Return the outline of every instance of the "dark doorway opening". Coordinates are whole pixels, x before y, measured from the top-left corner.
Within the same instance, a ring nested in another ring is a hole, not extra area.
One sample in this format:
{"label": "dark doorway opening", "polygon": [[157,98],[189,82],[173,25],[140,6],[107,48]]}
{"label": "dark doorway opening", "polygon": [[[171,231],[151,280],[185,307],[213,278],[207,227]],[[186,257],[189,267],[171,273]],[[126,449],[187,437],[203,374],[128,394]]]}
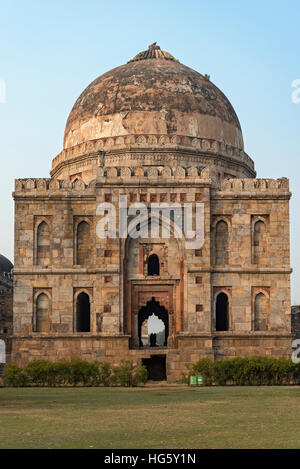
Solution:
{"label": "dark doorway opening", "polygon": [[225,293],[221,293],[217,296],[216,305],[216,331],[228,331],[229,327],[228,308],[228,298],[226,294]]}
{"label": "dark doorway opening", "polygon": [[148,260],[148,276],[159,276],[160,272],[159,258],[158,257],[156,254],[151,254]]}
{"label": "dark doorway opening", "polygon": [[85,293],[83,292],[78,295],[77,299],[76,310],[76,332],[90,332],[90,301],[89,296]]}
{"label": "dark doorway opening", "polygon": [[[162,346],[167,346],[167,342],[169,334],[169,318],[168,311],[156,301],[154,297],[152,297],[152,300],[147,302],[147,306],[141,308],[139,312],[138,319],[138,333],[139,347],[143,347],[142,332],[142,328],[143,324],[150,316],[154,315],[163,322],[164,326],[164,341]],[[150,346],[155,347],[159,343],[157,334],[150,334]]]}
{"label": "dark doorway opening", "polygon": [[142,364],[147,368],[148,376],[148,380],[159,381],[163,381],[167,379],[166,374],[166,356],[164,355],[154,355],[149,358],[145,359],[142,359]]}

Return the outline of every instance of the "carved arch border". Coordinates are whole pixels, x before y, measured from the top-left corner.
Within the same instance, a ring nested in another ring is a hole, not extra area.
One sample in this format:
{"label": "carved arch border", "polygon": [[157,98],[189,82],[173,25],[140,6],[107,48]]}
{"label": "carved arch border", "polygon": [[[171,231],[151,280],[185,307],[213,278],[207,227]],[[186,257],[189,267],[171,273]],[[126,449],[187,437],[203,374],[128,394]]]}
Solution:
{"label": "carved arch border", "polygon": [[44,222],[46,223],[49,228],[50,237],[50,246],[49,253],[50,265],[51,263],[52,255],[51,242],[52,244],[53,222],[53,216],[51,215],[35,215],[34,217],[33,228],[33,263],[34,265],[38,265],[38,230],[40,225]]}
{"label": "carved arch border", "polygon": [[52,328],[51,327],[52,323],[51,319],[52,311],[52,288],[46,287],[39,287],[33,289],[33,305],[32,326],[32,332],[35,333],[41,333],[36,330],[37,326],[37,301],[39,297],[41,294],[45,294],[48,298],[49,302],[49,309],[48,313],[49,319],[49,326],[50,324],[49,333],[50,333]]}
{"label": "carved arch border", "polygon": [[[129,320],[128,316],[132,306],[132,294],[130,282],[127,277],[128,270],[127,261],[128,246],[131,239],[129,235],[125,238],[120,238],[120,248],[121,268],[122,279],[120,282],[121,289],[120,296],[120,308],[119,312],[120,330],[126,333],[128,329],[127,325]],[[178,238],[173,236],[177,243],[179,255],[178,258],[180,269],[179,275],[180,279],[177,289],[180,296],[181,312],[180,310],[181,320],[181,328],[183,331],[184,325],[184,298],[186,294],[186,286],[184,280],[186,265],[184,253],[184,238]],[[170,236],[174,235],[174,223],[171,219],[170,224]],[[148,216],[141,224],[149,224],[152,218]],[[163,218],[157,220],[159,224],[166,223]],[[160,282],[169,281],[170,275],[164,279],[161,279]],[[143,272],[144,265],[141,263],[138,269]],[[149,237],[149,242],[151,245],[151,238]]]}
{"label": "carved arch border", "polygon": [[81,293],[85,293],[89,298],[90,306],[90,332],[86,332],[83,334],[88,334],[94,331],[95,330],[94,323],[94,296],[93,287],[73,287],[73,316],[72,321],[73,325],[73,333],[77,333],[76,329],[77,327],[77,323],[76,319],[77,309],[76,310],[77,305],[77,301],[78,297]]}
{"label": "carved arch border", "polygon": [[213,215],[212,226],[211,224],[212,230],[212,237],[213,241],[212,246],[213,251],[212,254],[212,260],[214,265],[216,265],[216,228],[217,224],[221,221],[225,222],[227,224],[228,232],[227,254],[227,261],[226,265],[230,264],[230,248],[232,241],[232,215],[224,215],[220,214],[222,215]]}
{"label": "carved arch border", "polygon": [[[264,294],[266,298],[267,302],[267,312],[268,318],[269,320],[270,314],[270,287],[263,286],[259,287],[253,286],[251,290],[251,330],[255,332],[255,301],[256,297],[260,294]],[[268,319],[267,329],[268,330],[269,330],[270,324]]]}
{"label": "carved arch border", "polygon": [[[78,227],[80,223],[85,222],[89,224],[90,228],[90,234],[91,238],[93,236],[94,224],[94,217],[91,215],[74,215],[73,218],[73,265],[79,266],[78,265],[77,261],[77,257],[78,253],[77,250],[78,242],[77,244],[78,236]],[[94,248],[91,254],[91,264],[94,264],[95,255],[94,250]],[[94,242],[93,245],[94,247]]]}
{"label": "carved arch border", "polygon": [[[260,221],[264,223],[266,230],[266,237],[268,240],[268,235],[270,219],[270,215],[268,214],[252,214],[251,217],[250,228],[250,232],[251,252],[251,264],[252,264],[256,265],[254,261],[255,261],[255,248],[254,244],[255,238],[254,232],[256,223]],[[268,246],[268,241],[267,243],[267,248]]]}
{"label": "carved arch border", "polygon": [[228,331],[223,331],[225,332],[232,331],[233,329],[233,325],[232,304],[232,287],[226,286],[214,286],[213,289],[213,296],[212,300],[213,302],[212,309],[213,313],[212,322],[212,331],[215,332],[222,332],[220,331],[216,331],[216,310],[217,298],[220,293],[225,293],[228,299]]}

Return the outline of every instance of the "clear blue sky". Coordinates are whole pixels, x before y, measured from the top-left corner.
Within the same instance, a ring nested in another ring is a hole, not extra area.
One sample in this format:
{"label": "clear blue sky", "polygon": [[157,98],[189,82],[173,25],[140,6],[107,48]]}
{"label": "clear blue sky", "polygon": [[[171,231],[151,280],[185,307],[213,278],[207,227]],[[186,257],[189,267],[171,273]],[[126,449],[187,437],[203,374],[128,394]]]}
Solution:
{"label": "clear blue sky", "polygon": [[13,259],[13,205],[11,197],[14,178],[25,177],[48,177],[51,160],[61,149],[64,127],[69,112],[78,96],[92,80],[109,69],[124,63],[155,41],[185,64],[201,72],[210,74],[212,80],[230,99],[239,117],[243,131],[246,151],[255,160],[258,177],[289,177],[293,194],[291,205],[291,262],[294,269],[292,296],[292,303],[300,303],[300,249],[297,244],[300,234],[300,222],[297,212],[300,201],[299,173],[300,141],[300,105],[292,102],[292,81],[300,77],[300,2],[295,0],[278,1],[188,0],[151,1],[39,0],[0,0],[1,23],[0,32],[0,79],[6,82],[6,104],[0,104],[1,212],[0,252]]}

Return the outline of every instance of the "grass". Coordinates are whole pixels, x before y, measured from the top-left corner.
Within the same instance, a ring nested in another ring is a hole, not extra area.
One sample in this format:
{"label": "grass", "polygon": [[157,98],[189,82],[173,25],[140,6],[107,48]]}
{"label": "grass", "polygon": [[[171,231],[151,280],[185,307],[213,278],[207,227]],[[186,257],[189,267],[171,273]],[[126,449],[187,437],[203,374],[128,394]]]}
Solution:
{"label": "grass", "polygon": [[205,388],[167,387],[125,388],[0,388],[0,448],[101,448],[110,449],[141,448],[163,448],[300,448],[300,440],[298,435],[300,408],[300,387],[227,387]]}

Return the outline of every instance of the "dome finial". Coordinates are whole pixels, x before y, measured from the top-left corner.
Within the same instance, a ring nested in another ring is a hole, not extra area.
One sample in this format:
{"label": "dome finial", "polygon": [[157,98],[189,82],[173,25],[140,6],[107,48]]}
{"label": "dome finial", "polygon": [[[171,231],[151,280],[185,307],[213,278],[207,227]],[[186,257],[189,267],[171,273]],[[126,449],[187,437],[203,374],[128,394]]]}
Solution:
{"label": "dome finial", "polygon": [[142,60],[153,59],[157,59],[168,60],[177,62],[179,61],[172,56],[172,55],[165,51],[161,50],[160,46],[157,45],[157,42],[152,43],[154,44],[149,45],[147,50],[142,52],[138,54],[131,60],[128,62],[136,62]]}
{"label": "dome finial", "polygon": [[154,44],[149,45],[148,50],[159,49],[160,51],[160,46],[157,45],[157,42],[152,43]]}

